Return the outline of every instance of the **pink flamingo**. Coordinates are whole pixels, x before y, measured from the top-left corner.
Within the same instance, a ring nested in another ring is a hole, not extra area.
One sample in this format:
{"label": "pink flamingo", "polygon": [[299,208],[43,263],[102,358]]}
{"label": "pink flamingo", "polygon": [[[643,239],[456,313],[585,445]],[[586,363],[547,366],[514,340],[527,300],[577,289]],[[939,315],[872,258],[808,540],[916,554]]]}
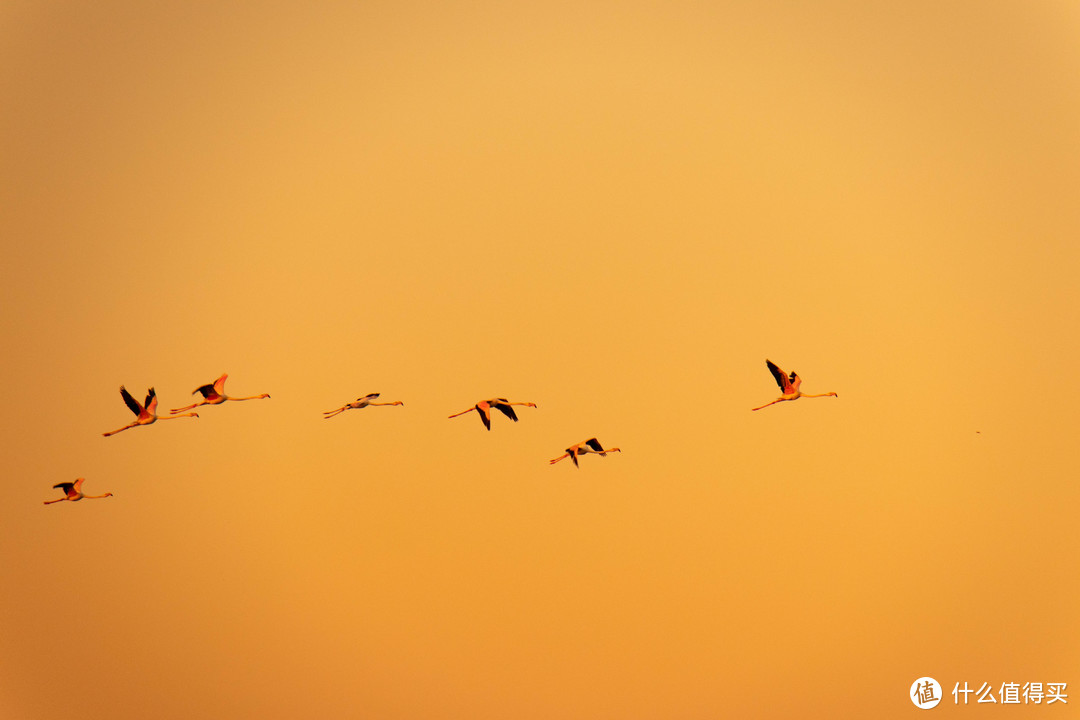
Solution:
{"label": "pink flamingo", "polygon": [[799,390],[802,380],[794,371],[788,376],[775,364],[767,359],[767,367],[773,375],[782,391],[781,397],[767,404],[751,409],[755,411],[782,401],[792,401],[802,397],[822,397],[829,396],[838,397],[837,393],[831,392],[810,395],[801,393]]}
{"label": "pink flamingo", "polygon": [[58,483],[52,487],[64,490],[65,497],[49,501],[43,501],[46,505],[58,502],[67,501],[77,501],[85,498],[90,499],[95,499],[113,496],[113,493],[109,492],[102,495],[86,495],[81,491],[81,487],[85,479],[81,477],[70,483]]}
{"label": "pink flamingo", "polygon": [[191,394],[201,393],[204,399],[189,406],[169,411],[174,414],[190,410],[203,405],[215,405],[230,401],[241,401],[255,399],[269,399],[271,395],[264,393],[259,395],[246,397],[231,397],[224,394],[224,385],[229,374],[224,374],[211,384],[206,384],[195,389]]}
{"label": "pink flamingo", "polygon": [[398,401],[383,403],[373,401],[380,396],[380,393],[371,393],[334,410],[328,411],[324,411],[325,419],[329,419],[349,409],[358,409],[370,406],[403,406],[403,402]]}
{"label": "pink flamingo", "polygon": [[154,388],[150,388],[146,397],[145,405],[140,405],[122,384],[120,391],[126,404],[137,417],[135,421],[117,430],[103,433],[107,437],[139,425],[149,425],[158,420],[178,419],[184,417],[199,417],[196,413],[175,414],[161,417],[156,415],[158,400]]}
{"label": "pink flamingo", "polygon": [[606,453],[613,452],[621,452],[620,448],[612,448],[605,450],[595,437],[567,448],[566,452],[562,455],[549,461],[549,464],[554,464],[568,457],[573,461],[575,467],[579,467],[578,461],[578,457],[585,454],[594,453],[606,457]]}
{"label": "pink flamingo", "polygon": [[504,398],[496,398],[492,399],[480,401],[474,406],[464,411],[449,416],[450,419],[473,411],[477,411],[485,427],[490,431],[491,427],[491,409],[496,408],[516,423],[518,418],[512,406],[524,406],[536,408],[537,404],[530,402],[511,402]]}

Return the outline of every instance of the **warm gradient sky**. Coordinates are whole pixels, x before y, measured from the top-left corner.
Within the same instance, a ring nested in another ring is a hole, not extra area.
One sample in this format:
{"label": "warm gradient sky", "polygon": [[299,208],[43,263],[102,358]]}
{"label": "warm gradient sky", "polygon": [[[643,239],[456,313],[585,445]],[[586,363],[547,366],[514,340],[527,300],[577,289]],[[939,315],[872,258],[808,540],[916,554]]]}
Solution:
{"label": "warm gradient sky", "polygon": [[[903,718],[921,713],[906,699],[910,682],[1069,682],[1070,705],[937,707],[939,716],[1065,718],[1080,704],[1076,365],[1080,356],[1080,12],[1074,2],[621,2],[64,3],[13,1],[0,4],[0,202],[4,492],[0,508],[0,717],[21,720],[188,718]],[[272,399],[204,408],[199,418],[100,436],[132,420],[117,391],[155,386],[166,409],[225,371],[233,394],[271,393]],[[446,417],[494,394],[540,404],[484,431],[476,416]],[[840,394],[749,411],[779,395],[764,358],[803,375],[805,391]],[[548,466],[566,446],[594,435],[623,453]],[[42,506],[75,476],[114,498]],[[358,409],[326,422],[320,413],[373,390],[405,407]]]}

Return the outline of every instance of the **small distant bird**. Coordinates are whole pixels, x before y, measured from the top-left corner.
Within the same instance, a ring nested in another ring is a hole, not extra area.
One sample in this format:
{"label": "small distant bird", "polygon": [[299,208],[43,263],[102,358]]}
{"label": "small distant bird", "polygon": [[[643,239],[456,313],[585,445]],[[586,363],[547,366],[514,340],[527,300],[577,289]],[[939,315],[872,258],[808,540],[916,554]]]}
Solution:
{"label": "small distant bird", "polygon": [[838,397],[837,393],[831,392],[820,394],[809,395],[801,393],[799,389],[802,380],[794,371],[788,376],[775,364],[767,359],[767,367],[773,375],[782,391],[781,397],[760,407],[751,408],[755,411],[776,403],[784,401],[792,401],[802,397],[806,398],[830,396]]}
{"label": "small distant bird", "polygon": [[594,453],[605,457],[608,452],[621,452],[620,448],[612,448],[605,450],[595,437],[567,448],[564,454],[556,458],[549,461],[549,464],[554,464],[568,457],[573,461],[575,467],[579,467],[578,461],[578,457],[585,454]]}
{"label": "small distant bird", "polygon": [[524,406],[536,408],[537,404],[530,402],[511,402],[504,398],[493,398],[495,399],[484,400],[479,402],[474,406],[464,411],[449,416],[450,419],[473,411],[477,411],[485,427],[490,431],[491,427],[491,409],[496,408],[516,423],[518,418],[512,406]]}
{"label": "small distant bird", "polygon": [[255,399],[269,399],[271,395],[264,393],[259,395],[246,397],[231,397],[224,394],[224,385],[229,374],[224,374],[211,384],[206,384],[195,389],[191,394],[201,393],[204,399],[189,406],[169,411],[174,414],[190,410],[203,405],[215,405],[230,401],[241,401]]}
{"label": "small distant bird", "polygon": [[403,402],[398,401],[382,403],[373,401],[380,396],[380,393],[371,393],[334,410],[324,412],[325,419],[329,419],[349,409],[358,409],[370,406],[403,406]]}
{"label": "small distant bird", "polygon": [[64,490],[65,497],[49,501],[44,501],[45,505],[63,501],[77,501],[83,499],[95,499],[109,497],[114,494],[110,492],[100,495],[86,495],[81,491],[81,487],[85,479],[81,477],[70,483],[58,483],[52,487]]}
{"label": "small distant bird", "polygon": [[149,425],[158,420],[177,419],[184,417],[199,417],[196,413],[175,414],[161,417],[156,415],[158,400],[154,388],[149,388],[144,405],[140,405],[122,384],[120,391],[123,398],[128,407],[137,417],[135,421],[117,430],[103,433],[107,437],[139,425]]}

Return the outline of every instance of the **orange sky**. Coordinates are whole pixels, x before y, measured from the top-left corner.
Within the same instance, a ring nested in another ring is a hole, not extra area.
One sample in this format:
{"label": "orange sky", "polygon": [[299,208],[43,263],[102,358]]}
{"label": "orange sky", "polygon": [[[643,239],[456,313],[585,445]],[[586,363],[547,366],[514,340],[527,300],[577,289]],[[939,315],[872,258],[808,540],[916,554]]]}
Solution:
{"label": "orange sky", "polygon": [[[946,686],[937,714],[1063,719],[1080,700],[1076,413],[1067,394],[1079,348],[1080,14],[1071,3],[539,3],[259,3],[163,5],[117,1],[88,4],[12,3],[0,7],[0,221],[4,456],[9,464],[0,516],[0,716],[16,718],[523,718],[912,717],[909,684],[927,674]],[[229,393],[273,398],[201,409],[199,418],[100,436],[132,420],[116,390],[155,387],[165,409],[190,403],[190,390],[226,372]],[[1070,682],[1070,705],[954,707],[953,684]],[[492,395],[539,404],[485,431],[475,416],[446,417]],[[804,392],[840,394],[749,411],[779,395],[764,358],[802,375]],[[623,453],[548,466],[567,446],[594,435]],[[41,506],[76,476],[110,499]],[[358,409],[326,422],[320,413],[372,391],[405,407]]]}

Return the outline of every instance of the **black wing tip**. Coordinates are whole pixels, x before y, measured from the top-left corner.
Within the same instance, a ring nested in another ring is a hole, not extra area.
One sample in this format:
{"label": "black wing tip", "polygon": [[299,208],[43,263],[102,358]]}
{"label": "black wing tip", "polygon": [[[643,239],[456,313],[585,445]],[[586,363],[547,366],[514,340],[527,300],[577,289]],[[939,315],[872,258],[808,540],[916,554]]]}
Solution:
{"label": "black wing tip", "polygon": [[513,407],[508,404],[497,403],[493,406],[500,411],[510,419],[515,422],[518,422],[518,418],[515,411]]}
{"label": "black wing tip", "polygon": [[785,385],[787,384],[788,380],[782,369],[770,360],[766,360],[768,369],[773,376],[778,385],[782,391],[786,391]]}
{"label": "black wing tip", "polygon": [[125,404],[133,414],[138,415],[142,412],[138,403],[128,390],[127,391],[125,386],[121,385],[120,390],[123,400]]}

